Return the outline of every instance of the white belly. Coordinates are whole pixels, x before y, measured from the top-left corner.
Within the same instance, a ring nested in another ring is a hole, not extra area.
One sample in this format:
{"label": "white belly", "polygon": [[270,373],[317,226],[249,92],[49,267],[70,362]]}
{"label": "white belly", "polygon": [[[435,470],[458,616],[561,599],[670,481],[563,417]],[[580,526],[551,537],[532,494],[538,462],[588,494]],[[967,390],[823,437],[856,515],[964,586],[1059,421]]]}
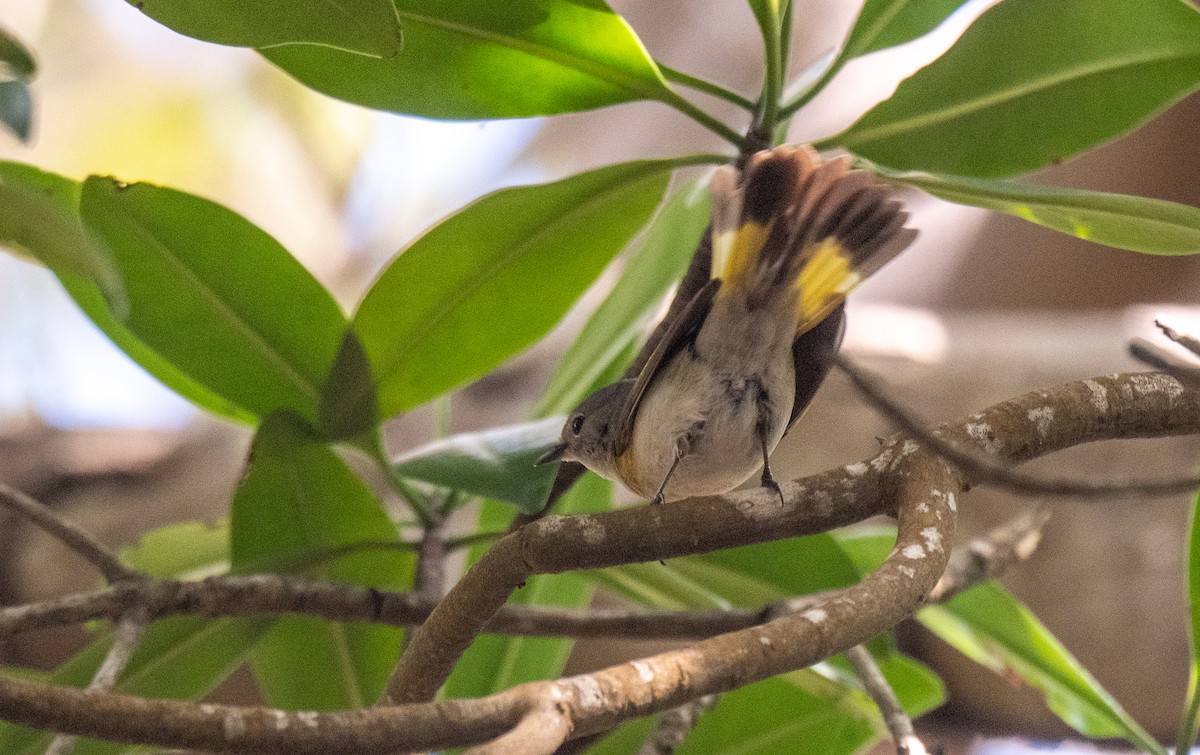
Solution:
{"label": "white belly", "polygon": [[624,482],[637,493],[648,498],[654,496],[675,460],[677,445],[682,437],[685,450],[663,493],[667,500],[726,493],[746,481],[762,466],[763,452],[760,436],[759,385],[766,387],[770,397],[770,422],[764,429],[767,452],[774,450],[785,431],[794,398],[794,372],[789,349],[781,349],[754,370],[746,370],[747,365],[712,364],[695,360],[686,352],[678,354],[664,370],[643,399],[637,414],[631,447],[634,460]]}

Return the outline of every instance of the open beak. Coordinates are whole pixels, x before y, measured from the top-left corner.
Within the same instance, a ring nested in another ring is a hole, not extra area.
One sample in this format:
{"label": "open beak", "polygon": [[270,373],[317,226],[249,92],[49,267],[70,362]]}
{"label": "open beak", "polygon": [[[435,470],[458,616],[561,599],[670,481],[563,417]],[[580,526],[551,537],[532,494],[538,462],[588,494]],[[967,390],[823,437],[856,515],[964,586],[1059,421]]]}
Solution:
{"label": "open beak", "polygon": [[558,444],[553,447],[546,453],[537,460],[536,465],[542,465],[560,461],[567,449],[568,444],[564,442]]}

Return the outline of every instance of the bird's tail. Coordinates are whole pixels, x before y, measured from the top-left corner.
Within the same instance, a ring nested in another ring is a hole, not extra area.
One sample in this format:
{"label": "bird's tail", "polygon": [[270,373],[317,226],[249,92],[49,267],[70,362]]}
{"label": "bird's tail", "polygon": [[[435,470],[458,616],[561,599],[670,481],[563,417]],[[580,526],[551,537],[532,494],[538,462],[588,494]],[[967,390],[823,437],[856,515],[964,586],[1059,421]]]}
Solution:
{"label": "bird's tail", "polygon": [[756,153],[747,164],[742,179],[733,167],[720,168],[712,179],[713,213],[712,231],[713,251],[712,277],[723,279],[719,296],[746,296],[751,307],[762,304],[789,286],[796,288],[797,334],[812,328],[842,303],[849,291],[906,247],[917,233],[903,226],[908,216],[867,171],[851,170],[848,156],[823,163],[811,147],[784,146]]}

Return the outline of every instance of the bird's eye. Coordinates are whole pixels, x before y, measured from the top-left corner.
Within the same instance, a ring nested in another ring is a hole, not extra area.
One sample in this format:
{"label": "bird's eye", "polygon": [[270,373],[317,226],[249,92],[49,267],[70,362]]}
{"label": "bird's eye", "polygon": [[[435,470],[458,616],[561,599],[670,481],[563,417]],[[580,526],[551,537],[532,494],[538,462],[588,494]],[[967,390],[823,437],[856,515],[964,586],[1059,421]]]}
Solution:
{"label": "bird's eye", "polygon": [[571,432],[575,435],[579,435],[582,429],[585,419],[584,415],[580,414],[575,416],[571,421]]}

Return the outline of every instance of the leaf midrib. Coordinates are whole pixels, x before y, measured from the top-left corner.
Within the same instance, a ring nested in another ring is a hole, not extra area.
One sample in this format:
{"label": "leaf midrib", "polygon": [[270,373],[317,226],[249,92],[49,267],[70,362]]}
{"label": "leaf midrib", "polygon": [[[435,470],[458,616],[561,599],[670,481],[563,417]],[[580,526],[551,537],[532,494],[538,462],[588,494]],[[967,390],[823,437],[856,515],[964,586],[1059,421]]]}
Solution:
{"label": "leaf midrib", "polygon": [[[249,322],[240,317],[236,309],[227,304],[210,286],[178,257],[135,215],[127,211],[118,203],[112,208],[124,217],[128,226],[152,249],[178,273],[193,284],[193,290],[200,294],[212,307],[233,330],[241,333],[250,343],[259,347],[259,353],[278,368],[279,372],[307,397],[316,401],[319,391],[319,387],[312,383],[290,363],[286,357],[272,346],[269,340],[252,327]],[[201,382],[197,377],[189,376],[194,380]]]}
{"label": "leaf midrib", "polygon": [[[646,55],[647,72],[653,73],[655,86],[648,85],[645,81],[612,66],[601,64],[587,57],[558,48],[552,47],[509,35],[397,8],[397,14],[401,19],[447,30],[466,37],[492,43],[526,53],[580,72],[598,79],[619,89],[633,93],[643,98],[661,100],[670,93],[656,68]],[[635,36],[634,45],[641,48]]]}
{"label": "leaf midrib", "polygon": [[613,194],[625,190],[668,168],[663,166],[654,166],[625,181],[614,181],[565,212],[552,214],[548,219],[537,225],[532,233],[526,236],[521,243],[513,245],[508,252],[496,257],[475,275],[454,288],[455,293],[439,299],[440,305],[422,320],[420,328],[408,339],[397,342],[390,351],[392,357],[375,382],[379,385],[385,384],[399,371],[415,348],[429,339],[451,314],[465,301],[471,298],[485,285],[491,281],[515,259],[527,253],[558,226],[569,225],[571,219],[591,209],[598,203],[608,200]]}
{"label": "leaf midrib", "polygon": [[927,112],[916,116],[871,128],[852,134],[853,126],[844,133],[851,134],[848,139],[828,138],[826,142],[838,141],[844,146],[849,147],[883,139],[899,134],[933,126],[977,112],[1037,92],[1055,87],[1067,82],[1099,75],[1123,68],[1162,62],[1173,59],[1196,57],[1173,49],[1159,49],[1070,68],[1053,75],[1032,79],[1021,86],[1009,87],[989,95],[962,102],[957,105]]}

